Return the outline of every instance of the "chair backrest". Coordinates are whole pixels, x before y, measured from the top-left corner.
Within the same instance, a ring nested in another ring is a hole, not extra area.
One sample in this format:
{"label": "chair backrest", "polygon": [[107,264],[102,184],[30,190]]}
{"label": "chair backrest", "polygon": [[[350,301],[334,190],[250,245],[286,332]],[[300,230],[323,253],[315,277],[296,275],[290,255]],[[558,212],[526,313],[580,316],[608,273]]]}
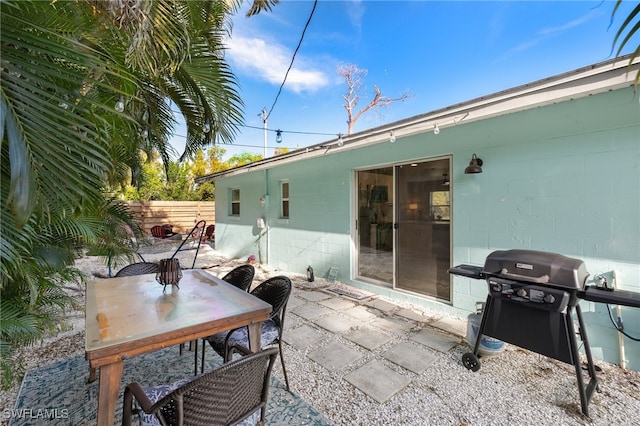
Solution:
{"label": "chair backrest", "polygon": [[158,273],[158,263],[144,262],[140,262],[125,266],[116,273],[115,277],[120,277],[140,275],[154,273]]}
{"label": "chair backrest", "polygon": [[211,224],[207,226],[205,232],[205,237],[208,239],[210,239],[213,235],[215,231],[215,224]]}
{"label": "chair backrest", "polygon": [[206,227],[206,220],[199,220],[196,224],[187,235],[185,239],[183,239],[181,243],[172,255],[171,258],[174,258],[179,252],[183,251],[192,250],[196,250],[191,268],[192,270],[195,266],[195,265],[199,251],[201,245],[203,232]]}
{"label": "chair backrest", "polygon": [[274,320],[281,330],[287,303],[292,290],[292,284],[290,278],[283,276],[277,276],[268,279],[260,284],[255,289],[251,290],[251,294],[272,305],[273,309],[270,315],[270,319]]}
{"label": "chair backrest", "polygon": [[246,264],[237,267],[226,274],[222,279],[227,282],[244,291],[248,291],[252,283],[255,272],[255,268],[251,265]]}
{"label": "chair backrest", "polygon": [[151,227],[151,230],[150,230],[153,237],[160,238],[164,239],[166,234],[164,229],[163,226],[159,225],[158,225]]}
{"label": "chair backrest", "polygon": [[234,424],[248,417],[259,409],[261,413],[260,420],[264,424],[271,372],[278,353],[277,348],[271,348],[239,358],[200,376],[180,387],[154,404],[151,410],[160,408],[157,412],[168,424],[203,425],[213,426]]}

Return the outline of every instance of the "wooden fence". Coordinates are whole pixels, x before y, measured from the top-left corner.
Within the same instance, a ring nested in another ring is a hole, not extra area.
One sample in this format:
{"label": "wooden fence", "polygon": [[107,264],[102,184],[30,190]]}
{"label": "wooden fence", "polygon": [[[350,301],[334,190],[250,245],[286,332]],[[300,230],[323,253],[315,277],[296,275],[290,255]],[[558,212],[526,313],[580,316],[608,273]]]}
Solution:
{"label": "wooden fence", "polygon": [[169,224],[173,225],[173,231],[185,234],[191,230],[197,221],[206,219],[207,225],[215,223],[215,205],[213,201],[128,201],[127,203],[134,215],[140,222],[147,234],[150,234],[151,227],[157,225]]}

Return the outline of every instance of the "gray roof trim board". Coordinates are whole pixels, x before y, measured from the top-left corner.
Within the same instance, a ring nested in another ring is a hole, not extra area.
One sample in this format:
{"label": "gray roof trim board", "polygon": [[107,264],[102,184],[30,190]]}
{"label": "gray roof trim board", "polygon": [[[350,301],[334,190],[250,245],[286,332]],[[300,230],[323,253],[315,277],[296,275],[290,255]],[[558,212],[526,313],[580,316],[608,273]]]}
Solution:
{"label": "gray roof trim board", "polygon": [[346,150],[388,141],[391,130],[396,138],[432,131],[435,125],[442,129],[463,123],[467,123],[565,101],[632,86],[637,72],[640,68],[640,56],[630,62],[631,54],[622,57],[602,62],[495,93],[391,123],[349,135],[343,135],[344,146],[337,147],[338,138],[224,171],[195,178],[196,183],[212,181],[220,177],[260,170],[302,159],[328,154],[335,150]]}

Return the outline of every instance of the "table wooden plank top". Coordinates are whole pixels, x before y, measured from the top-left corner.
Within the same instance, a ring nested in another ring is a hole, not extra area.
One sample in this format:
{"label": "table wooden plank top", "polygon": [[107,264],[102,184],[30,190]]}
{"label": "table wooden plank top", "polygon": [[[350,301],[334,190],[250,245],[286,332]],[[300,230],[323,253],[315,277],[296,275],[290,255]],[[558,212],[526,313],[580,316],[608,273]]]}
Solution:
{"label": "table wooden plank top", "polygon": [[86,326],[85,355],[92,369],[100,367],[97,420],[98,426],[109,426],[113,425],[124,361],[128,358],[156,350],[205,337],[223,331],[247,325],[251,351],[260,350],[260,322],[267,319],[272,309],[271,305],[251,295],[212,275],[200,270],[185,270],[178,288],[167,286],[167,291],[163,292],[163,286],[156,282],[154,274],[98,280],[88,283],[86,294]]}
{"label": "table wooden plank top", "polygon": [[224,330],[227,325],[250,318],[252,322],[266,319],[271,310],[271,305],[237,288],[206,272],[199,270],[185,270],[178,288],[167,286],[166,293],[155,279],[155,274],[151,274],[116,278],[91,282],[87,285],[86,300],[86,353],[89,360],[112,353],[119,353],[133,346],[139,346],[163,340],[168,341],[188,335],[197,339],[198,330],[210,330],[215,325]]}

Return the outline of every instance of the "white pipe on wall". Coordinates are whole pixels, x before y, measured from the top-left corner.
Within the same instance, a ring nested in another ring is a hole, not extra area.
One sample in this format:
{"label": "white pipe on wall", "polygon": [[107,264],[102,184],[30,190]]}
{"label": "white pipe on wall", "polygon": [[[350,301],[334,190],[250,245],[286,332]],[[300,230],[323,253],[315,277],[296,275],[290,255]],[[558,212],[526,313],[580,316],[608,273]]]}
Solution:
{"label": "white pipe on wall", "polygon": [[[624,338],[623,334],[620,332],[618,332],[619,349],[620,365],[622,368],[626,369],[626,365],[627,363],[625,355]],[[614,292],[617,288],[617,280],[618,282],[617,272],[614,270],[612,273],[613,288]],[[617,315],[617,318],[622,318],[621,306],[617,305],[616,311]]]}

